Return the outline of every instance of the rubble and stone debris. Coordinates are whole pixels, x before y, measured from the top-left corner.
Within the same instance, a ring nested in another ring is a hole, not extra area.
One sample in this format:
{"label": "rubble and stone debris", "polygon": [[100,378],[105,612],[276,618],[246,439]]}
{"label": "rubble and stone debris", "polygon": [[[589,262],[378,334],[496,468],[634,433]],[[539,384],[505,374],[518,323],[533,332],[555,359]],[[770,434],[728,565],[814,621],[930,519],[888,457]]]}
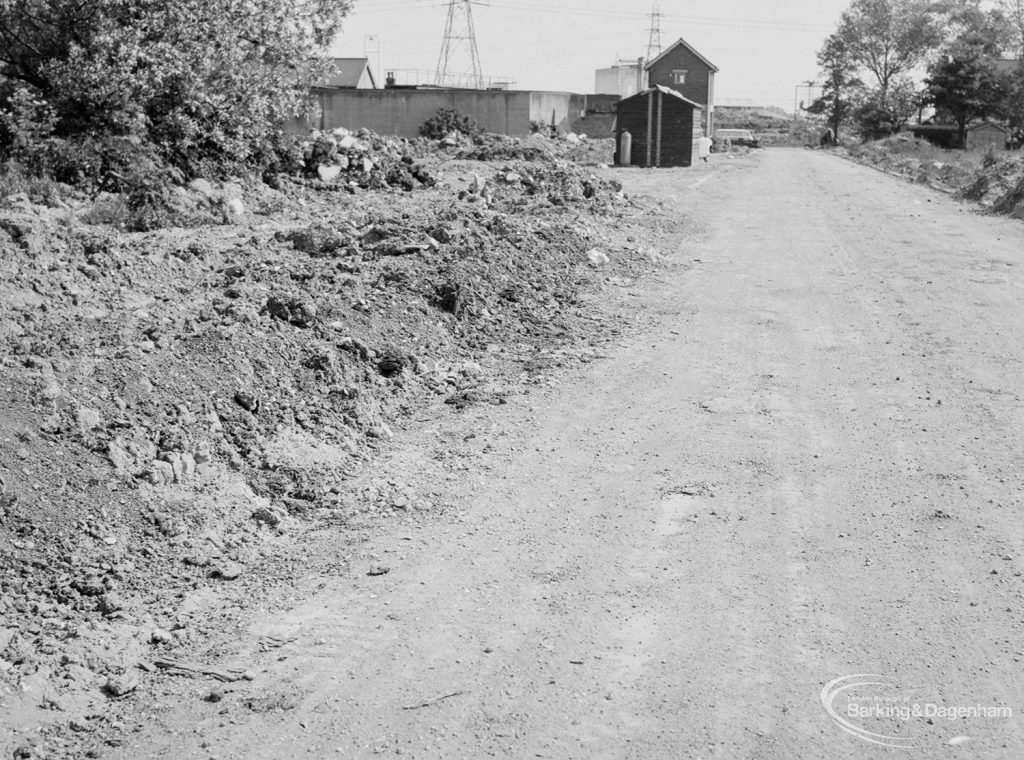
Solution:
{"label": "rubble and stone debris", "polygon": [[[168,673],[217,672],[190,665],[202,635],[181,607],[189,594],[207,589],[259,594],[263,546],[319,519],[339,521],[370,508],[406,513],[430,508],[425,496],[384,488],[368,499],[346,490],[421,409],[497,404],[538,380],[533,363],[555,347],[596,345],[612,336],[586,307],[585,293],[601,288],[606,277],[634,278],[652,265],[623,230],[648,207],[604,174],[561,157],[545,141],[489,137],[453,147],[359,133],[316,134],[302,145],[303,178],[270,178],[273,184],[197,180],[181,190],[192,204],[231,209],[237,219],[130,234],[114,226],[69,222],[66,210],[20,200],[0,205],[0,372],[0,439],[0,581],[0,683],[16,691],[21,680],[39,672],[56,694],[83,689],[127,700],[157,674],[124,662],[123,651],[175,653],[155,666]],[[609,256],[599,270],[590,266],[587,252],[597,248]],[[460,156],[472,149],[493,162]]]}

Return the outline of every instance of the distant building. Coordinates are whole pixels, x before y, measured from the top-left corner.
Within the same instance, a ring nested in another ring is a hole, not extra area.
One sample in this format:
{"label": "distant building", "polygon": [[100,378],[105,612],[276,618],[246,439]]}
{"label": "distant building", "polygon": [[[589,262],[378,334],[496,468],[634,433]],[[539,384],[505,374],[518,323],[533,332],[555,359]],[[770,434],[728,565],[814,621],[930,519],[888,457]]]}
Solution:
{"label": "distant building", "polygon": [[640,58],[635,61],[620,61],[615,65],[609,68],[596,70],[594,95],[616,95],[621,99],[630,97],[645,89],[645,83],[644,58]]}
{"label": "distant building", "polygon": [[1001,124],[988,120],[972,122],[966,129],[966,144],[962,144],[958,126],[947,123],[925,123],[907,127],[915,137],[926,140],[940,147],[949,149],[964,148],[971,150],[988,149],[1002,150],[1009,147],[1011,135],[1009,130]]}
{"label": "distant building", "polygon": [[645,68],[648,74],[648,87],[666,87],[679,93],[685,98],[700,105],[703,113],[703,126],[705,134],[712,137],[714,128],[714,78],[719,69],[682,38],[666,49],[658,56],[647,63]]}
{"label": "distant building", "polygon": [[984,149],[1002,150],[1009,147],[1010,131],[1005,127],[995,122],[986,120],[968,126],[966,139],[967,143],[966,147],[971,150]]}
{"label": "distant building", "polygon": [[315,83],[315,86],[322,87],[344,89],[378,89],[376,80],[367,58],[331,58],[331,62],[334,70],[321,80]]}

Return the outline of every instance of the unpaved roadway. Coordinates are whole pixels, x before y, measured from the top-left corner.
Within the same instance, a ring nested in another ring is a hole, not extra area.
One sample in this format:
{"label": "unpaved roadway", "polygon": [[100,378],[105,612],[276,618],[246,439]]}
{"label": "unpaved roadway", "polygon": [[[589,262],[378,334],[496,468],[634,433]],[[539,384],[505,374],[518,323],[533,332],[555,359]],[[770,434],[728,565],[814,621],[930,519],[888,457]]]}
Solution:
{"label": "unpaved roadway", "polygon": [[[364,549],[391,570],[376,578],[359,571],[309,582],[322,588],[290,612],[263,615],[241,636],[295,638],[265,662],[256,681],[216,703],[156,701],[147,726],[113,754],[126,758],[257,758],[402,756],[420,758],[995,758],[1024,758],[1019,711],[1024,710],[1024,508],[1023,501],[1024,224],[981,216],[947,197],[816,151],[772,150],[744,160],[662,172],[622,172],[628,189],[655,194],[699,224],[664,254],[675,264],[634,290],[634,308],[655,318],[656,326],[630,338],[547,394],[525,397],[494,413],[505,431],[490,465],[448,482],[469,507],[416,529],[387,529]],[[822,705],[823,686],[860,673],[883,685],[857,687],[826,698],[844,726]],[[880,712],[886,704],[931,711],[920,715]],[[413,438],[406,454],[413,470],[421,442]]]}

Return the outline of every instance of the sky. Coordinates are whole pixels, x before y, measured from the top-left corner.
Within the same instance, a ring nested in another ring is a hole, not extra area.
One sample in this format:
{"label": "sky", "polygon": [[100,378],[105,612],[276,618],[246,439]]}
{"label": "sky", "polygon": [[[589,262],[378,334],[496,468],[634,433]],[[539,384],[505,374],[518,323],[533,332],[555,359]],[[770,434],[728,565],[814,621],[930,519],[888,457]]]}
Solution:
{"label": "sky", "polygon": [[[834,27],[850,0],[660,0],[662,47],[682,37],[720,69],[716,82],[716,102],[725,103],[736,100],[793,110],[795,100],[807,98],[807,88],[796,85],[820,77],[814,55]],[[593,93],[595,69],[610,67],[619,58],[635,59],[647,54],[653,0],[485,0],[471,7],[484,77],[513,80],[517,89],[545,90]],[[339,57],[368,57],[381,83],[386,71],[395,70],[400,83],[431,83],[438,62],[448,10],[445,0],[357,0],[332,51]],[[461,72],[473,70],[464,43],[453,56],[450,69]]]}

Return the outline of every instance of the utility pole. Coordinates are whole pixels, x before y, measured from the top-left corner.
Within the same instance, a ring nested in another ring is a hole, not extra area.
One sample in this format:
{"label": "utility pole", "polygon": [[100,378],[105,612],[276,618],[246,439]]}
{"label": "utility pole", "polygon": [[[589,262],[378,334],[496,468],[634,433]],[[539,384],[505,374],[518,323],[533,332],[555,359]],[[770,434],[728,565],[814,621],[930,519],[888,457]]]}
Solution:
{"label": "utility pole", "polygon": [[650,18],[651,22],[649,33],[649,39],[646,58],[648,63],[662,52],[661,34],[661,21],[660,4],[656,1],[653,6]]}
{"label": "utility pole", "polygon": [[[806,80],[804,83],[795,85],[794,96],[794,122],[798,121],[800,110],[806,110],[805,102],[809,105],[813,100],[813,88],[818,87],[818,83],[812,80]],[[806,101],[799,100],[800,89],[807,89],[807,94]]]}
{"label": "utility pole", "polygon": [[446,84],[450,74],[449,68],[455,51],[461,46],[467,47],[472,69],[471,78],[472,87],[483,90],[484,82],[471,6],[484,4],[473,0],[449,0],[444,36],[435,75],[435,84],[442,86]]}
{"label": "utility pole", "polygon": [[369,60],[371,54],[375,54],[375,60],[374,73],[375,81],[379,81],[379,77],[381,77],[380,64],[380,41],[378,36],[374,35],[368,35],[364,37],[364,56]]}

